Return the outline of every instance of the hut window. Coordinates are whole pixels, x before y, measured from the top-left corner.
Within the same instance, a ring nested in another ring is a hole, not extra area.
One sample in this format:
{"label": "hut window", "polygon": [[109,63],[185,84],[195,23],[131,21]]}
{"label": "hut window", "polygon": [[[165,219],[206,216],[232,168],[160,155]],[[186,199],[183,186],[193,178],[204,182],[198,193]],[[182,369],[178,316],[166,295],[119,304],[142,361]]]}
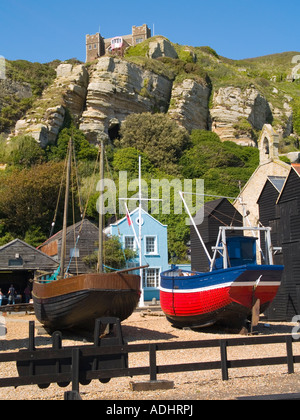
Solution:
{"label": "hut window", "polygon": [[19,257],[20,258],[11,259],[9,260],[8,265],[11,267],[19,266],[23,266],[23,259]]}

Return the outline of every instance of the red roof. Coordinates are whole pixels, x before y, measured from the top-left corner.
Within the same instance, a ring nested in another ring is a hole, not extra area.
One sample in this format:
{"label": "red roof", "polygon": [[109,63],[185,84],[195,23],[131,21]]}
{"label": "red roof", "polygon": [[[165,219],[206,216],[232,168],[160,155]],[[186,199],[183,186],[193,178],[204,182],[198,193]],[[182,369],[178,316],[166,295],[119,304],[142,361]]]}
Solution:
{"label": "red roof", "polygon": [[293,163],[292,166],[294,169],[298,174],[300,177],[300,163]]}

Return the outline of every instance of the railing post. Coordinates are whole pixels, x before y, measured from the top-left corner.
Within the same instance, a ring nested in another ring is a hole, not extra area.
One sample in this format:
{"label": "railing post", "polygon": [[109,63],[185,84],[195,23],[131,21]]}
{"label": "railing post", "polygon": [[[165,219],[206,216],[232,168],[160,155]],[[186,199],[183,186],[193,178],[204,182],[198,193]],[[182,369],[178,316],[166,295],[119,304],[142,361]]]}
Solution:
{"label": "railing post", "polygon": [[29,343],[28,350],[33,351],[35,350],[35,322],[33,321],[29,321]]}
{"label": "railing post", "polygon": [[220,340],[221,361],[222,379],[223,381],[227,381],[229,379],[228,374],[228,369],[227,350],[227,341],[225,340]]}
{"label": "railing post", "polygon": [[79,376],[80,356],[80,349],[78,348],[73,348],[72,351],[72,375],[71,373],[72,379],[72,391],[68,391],[64,393],[64,400],[82,400],[82,399],[79,392]]}
{"label": "railing post", "polygon": [[287,356],[288,374],[293,374],[294,372],[294,360],[293,356],[292,337],[290,336],[286,336],[286,344]]}
{"label": "railing post", "polygon": [[149,347],[149,357],[150,377],[150,381],[156,381],[157,379],[157,373],[156,354],[156,345],[154,344],[150,344]]}
{"label": "railing post", "polygon": [[[35,351],[35,322],[33,321],[29,321],[29,341],[28,350],[31,351]],[[29,366],[29,375],[32,376],[34,375],[34,365],[33,361],[30,361]]]}
{"label": "railing post", "polygon": [[80,352],[79,348],[73,348],[72,351],[72,391],[74,392],[78,392],[79,394],[79,370],[80,356]]}

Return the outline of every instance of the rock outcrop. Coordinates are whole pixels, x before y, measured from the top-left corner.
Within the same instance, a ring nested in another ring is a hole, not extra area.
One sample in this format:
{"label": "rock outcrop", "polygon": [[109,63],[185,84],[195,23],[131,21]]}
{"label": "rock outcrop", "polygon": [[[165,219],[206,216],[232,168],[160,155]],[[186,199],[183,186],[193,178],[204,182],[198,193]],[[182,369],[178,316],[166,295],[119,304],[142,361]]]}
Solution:
{"label": "rock outcrop", "polygon": [[[210,111],[212,123],[212,130],[218,134],[222,140],[227,140],[234,141],[242,145],[256,145],[251,134],[251,127],[257,130],[261,130],[264,124],[271,121],[273,117],[268,101],[262,96],[258,90],[253,87],[243,90],[237,87],[220,88],[214,95],[213,100],[213,105]],[[238,125],[242,120],[246,120],[251,124],[249,132],[238,129]]]}
{"label": "rock outcrop", "polygon": [[202,129],[207,130],[209,126],[209,106],[210,88],[204,84],[199,83],[191,79],[185,79],[182,83],[174,85],[172,91],[172,98],[168,114],[172,119],[176,120],[179,124],[190,132],[194,129]]}
{"label": "rock outcrop", "polygon": [[172,87],[172,81],[164,77],[143,69],[136,65],[120,59],[109,57],[104,57],[99,59],[91,75],[87,93],[86,108],[82,115],[80,128],[91,142],[95,142],[102,137],[107,138],[111,130],[112,130],[122,123],[129,114],[135,113],[152,112],[156,111],[163,112],[167,112],[171,95]]}
{"label": "rock outcrop", "polygon": [[13,96],[18,98],[21,99],[28,98],[32,97],[32,91],[31,86],[27,83],[21,83],[13,80],[7,79],[0,80],[0,109],[5,103],[5,97],[9,96]]}
{"label": "rock outcrop", "polygon": [[[33,108],[23,120],[17,122],[14,134],[30,134],[44,147],[50,143],[54,143],[63,125],[67,109],[91,143],[96,143],[102,138],[114,138],[126,117],[132,113],[159,112],[166,113],[181,126],[190,132],[194,129],[210,129],[217,133],[223,141],[230,140],[242,145],[256,145],[258,131],[267,123],[276,122],[275,128],[284,138],[292,133],[292,110],[289,103],[293,98],[281,96],[282,107],[278,108],[278,90],[274,88],[273,93],[275,107],[264,97],[254,85],[244,89],[232,86],[222,87],[215,91],[211,99],[211,88],[197,76],[178,81],[171,80],[173,72],[168,72],[170,78],[146,69],[141,66],[120,58],[104,56],[87,69],[84,65],[61,64],[57,69],[57,77],[52,85],[44,91],[42,98],[36,101]],[[152,58],[166,56],[176,58],[177,54],[170,42],[163,38],[150,43],[149,54]],[[191,69],[195,60],[186,63]],[[24,95],[31,94],[25,90]],[[169,62],[177,64],[177,60]]]}
{"label": "rock outcrop", "polygon": [[88,82],[88,73],[84,65],[79,65],[73,66],[70,64],[61,64],[57,69],[57,77],[52,85],[44,91],[41,99],[37,100],[33,109],[27,113],[25,118],[17,122],[15,129],[14,135],[19,135],[23,134],[32,136],[43,148],[49,144],[53,144],[57,138],[57,136],[63,125],[67,107],[75,120],[79,120],[85,104]]}
{"label": "rock outcrop", "polygon": [[156,40],[152,42],[149,43],[149,50],[148,54],[149,58],[154,59],[156,59],[160,57],[167,57],[177,59],[178,57],[176,50],[168,40],[164,38],[156,38]]}

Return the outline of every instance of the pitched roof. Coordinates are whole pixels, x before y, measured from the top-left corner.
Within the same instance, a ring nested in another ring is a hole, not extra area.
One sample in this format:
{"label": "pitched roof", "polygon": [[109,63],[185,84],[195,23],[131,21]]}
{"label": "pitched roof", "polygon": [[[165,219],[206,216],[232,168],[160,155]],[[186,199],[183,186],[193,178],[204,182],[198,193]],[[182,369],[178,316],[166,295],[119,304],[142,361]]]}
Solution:
{"label": "pitched roof", "polygon": [[[97,229],[99,228],[87,219],[82,220],[84,221],[80,221],[77,223],[68,227],[67,230],[67,235],[70,233],[74,232],[74,228],[75,230],[79,229],[83,224],[83,229],[85,224],[89,224],[94,226],[96,230]],[[46,245],[55,240],[58,240],[62,238],[62,230],[58,231],[58,232],[48,239],[43,243],[37,247],[38,249]]]}
{"label": "pitched roof", "polygon": [[45,261],[45,265],[49,265],[57,268],[58,266],[58,262],[54,259],[41,251],[21,240],[17,238],[10,242],[0,247],[0,254],[8,250],[15,245],[19,246],[22,253],[21,248],[25,248],[29,249],[32,253],[37,255],[42,258],[42,261]]}
{"label": "pitched roof", "polygon": [[[150,214],[143,209],[142,210],[142,214],[146,214],[147,215],[153,220],[157,223],[164,227],[167,227],[167,225],[165,225],[160,222],[156,219]],[[127,220],[127,216],[126,216],[121,219],[116,221],[116,222],[111,224],[110,226],[117,226],[122,223],[126,220]],[[129,213],[131,218],[135,213],[139,211],[139,207],[136,208],[136,209]]]}
{"label": "pitched roof", "polygon": [[298,163],[293,163],[292,166],[292,168],[296,171],[299,176],[300,176],[300,164]]}

